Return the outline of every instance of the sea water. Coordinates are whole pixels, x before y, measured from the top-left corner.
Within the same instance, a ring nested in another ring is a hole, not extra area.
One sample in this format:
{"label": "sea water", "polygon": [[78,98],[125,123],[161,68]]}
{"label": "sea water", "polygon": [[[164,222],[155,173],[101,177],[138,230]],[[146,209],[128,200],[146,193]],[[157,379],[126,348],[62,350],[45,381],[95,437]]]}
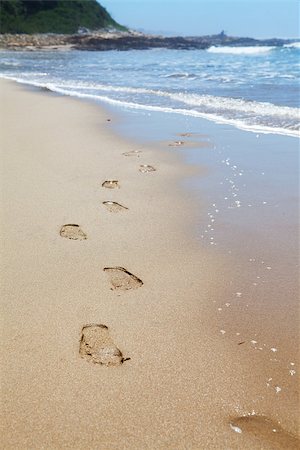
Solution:
{"label": "sea water", "polygon": [[60,52],[56,51],[15,52],[1,51],[0,76],[49,89],[62,94],[92,99],[114,105],[119,109],[153,111],[207,119],[219,123],[226,123],[238,128],[261,133],[272,133],[295,136],[299,133],[299,65],[300,48],[296,43],[282,47],[212,47],[207,50],[174,50],[158,49],[145,51],[133,50],[124,52],[116,51],[97,52],[79,51]]}

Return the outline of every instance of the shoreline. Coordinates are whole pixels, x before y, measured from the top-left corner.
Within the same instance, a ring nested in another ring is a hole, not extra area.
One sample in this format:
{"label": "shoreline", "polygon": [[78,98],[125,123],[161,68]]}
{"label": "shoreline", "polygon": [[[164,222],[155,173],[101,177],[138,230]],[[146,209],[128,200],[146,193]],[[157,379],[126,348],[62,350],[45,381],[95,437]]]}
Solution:
{"label": "shoreline", "polygon": [[[24,86],[28,89],[34,89],[51,92],[55,95],[70,97],[86,102],[94,104],[100,104],[108,110],[121,109],[131,109],[139,111],[142,113],[146,112],[150,115],[153,113],[172,114],[175,116],[181,116],[185,117],[181,110],[170,111],[159,107],[156,109],[148,105],[140,105],[137,109],[135,105],[130,105],[111,99],[94,96],[90,94],[76,93],[68,93],[68,92],[53,86],[47,83],[45,84],[29,81],[21,78],[9,77],[1,75],[0,79],[10,82],[15,82]],[[280,136],[299,139],[299,131],[295,130],[290,130],[282,128],[276,128],[259,125],[250,125],[237,123],[232,119],[214,116],[213,118],[203,113],[204,114],[192,115],[186,115],[191,120],[195,119],[219,126],[228,126],[240,131],[253,133],[259,135],[269,135]]]}
{"label": "shoreline", "polygon": [[[3,130],[3,184],[5,188],[3,236],[5,240],[4,264],[6,271],[6,280],[4,309],[6,346],[2,356],[4,366],[5,448],[140,448],[223,447],[252,449],[265,448],[298,448],[295,392],[281,395],[256,384],[257,374],[265,378],[272,368],[277,377],[280,372],[256,355],[254,368],[248,352],[228,339],[225,344],[214,317],[212,300],[222,296],[224,287],[233,275],[234,267],[228,265],[228,260],[197,246],[190,232],[195,216],[192,198],[182,191],[179,181],[195,172],[177,156],[118,137],[109,130],[115,119],[98,106],[78,100],[29,91],[13,83],[1,80]],[[82,327],[91,323],[106,324],[113,340],[128,360],[118,367],[106,367],[86,362],[78,353]],[[144,286],[126,291],[113,291],[103,268],[122,266],[142,280]],[[87,240],[73,241],[59,236],[60,227],[69,223],[79,224],[87,235]],[[130,209],[116,213],[109,212],[101,202],[117,201]],[[105,189],[100,185],[107,179],[119,179],[120,189]],[[157,170],[152,173],[139,173],[139,165],[153,165]],[[143,151],[137,156],[123,156],[131,150]],[[243,433],[234,432],[233,427],[242,427]],[[222,274],[225,280],[217,280],[217,274]],[[276,437],[269,429],[276,426]],[[241,313],[235,312],[238,321]]]}

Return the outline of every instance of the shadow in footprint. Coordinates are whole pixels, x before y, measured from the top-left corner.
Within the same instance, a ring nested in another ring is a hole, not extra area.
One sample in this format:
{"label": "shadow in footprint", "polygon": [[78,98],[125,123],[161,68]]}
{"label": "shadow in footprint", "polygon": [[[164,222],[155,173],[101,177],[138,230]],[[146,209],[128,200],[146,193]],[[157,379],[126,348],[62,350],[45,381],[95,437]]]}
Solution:
{"label": "shadow in footprint", "polygon": [[135,156],[139,157],[142,152],[138,150],[133,150],[131,151],[130,151],[122,153],[122,155],[127,156]]}
{"label": "shadow in footprint", "polygon": [[110,212],[117,213],[123,211],[128,210],[128,208],[116,202],[110,201],[104,201],[103,204]]}
{"label": "shadow in footprint", "polygon": [[117,366],[122,364],[124,360],[122,353],[114,343],[110,336],[109,331],[107,326],[102,324],[90,324],[84,326],[82,329],[80,343],[79,353],[81,357],[93,363],[109,366]]}
{"label": "shadow in footprint", "polygon": [[153,172],[157,170],[152,166],[150,165],[140,165],[139,171],[143,173]]}
{"label": "shadow in footprint", "polygon": [[79,225],[75,224],[66,224],[61,227],[60,232],[60,236],[66,238],[73,240],[83,240],[87,239],[87,235],[83,232]]}
{"label": "shadow in footprint", "polygon": [[109,189],[113,189],[120,188],[119,183],[118,185],[118,180],[107,180],[102,183],[102,187],[108,188]]}
{"label": "shadow in footprint", "polygon": [[136,289],[142,286],[143,284],[142,280],[137,277],[125,269],[121,267],[110,267],[112,268],[107,267],[107,268],[102,269],[107,273],[109,277],[110,282],[112,286],[111,290],[119,290],[123,291],[127,290]]}
{"label": "shadow in footprint", "polygon": [[256,415],[247,415],[249,416],[232,417],[229,424],[232,430],[238,433],[248,433],[254,436],[262,442],[268,442],[274,449],[279,448],[285,448],[290,450],[299,449],[300,442],[298,438],[284,429],[276,422],[264,416]]}

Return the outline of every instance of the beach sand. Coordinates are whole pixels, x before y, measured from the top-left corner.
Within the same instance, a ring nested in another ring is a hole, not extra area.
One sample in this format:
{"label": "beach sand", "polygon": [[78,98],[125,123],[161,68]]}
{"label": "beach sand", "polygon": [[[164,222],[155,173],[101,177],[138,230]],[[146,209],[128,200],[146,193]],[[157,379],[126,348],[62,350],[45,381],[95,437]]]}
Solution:
{"label": "beach sand", "polygon": [[[239,336],[228,338],[217,322],[214,302],[224,295],[235,270],[228,257],[206,251],[196,244],[191,231],[195,214],[193,200],[180,186],[180,180],[198,172],[201,177],[201,168],[191,168],[171,151],[164,151],[119,138],[111,131],[115,118],[96,105],[39,91],[30,91],[19,85],[1,80],[1,162],[2,204],[1,208],[2,288],[2,448],[7,449],[279,449],[299,449],[297,434],[298,388],[295,379],[283,365],[264,358]],[[232,324],[240,321],[238,310],[230,319]],[[146,170],[151,165],[156,171]]]}

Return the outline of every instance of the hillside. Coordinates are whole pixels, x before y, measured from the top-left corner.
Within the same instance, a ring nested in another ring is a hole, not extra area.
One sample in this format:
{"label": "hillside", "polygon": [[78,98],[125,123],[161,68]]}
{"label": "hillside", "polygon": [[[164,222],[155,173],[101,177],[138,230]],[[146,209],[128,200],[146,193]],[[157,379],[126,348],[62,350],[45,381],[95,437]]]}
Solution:
{"label": "hillside", "polygon": [[11,33],[13,34],[22,33],[32,34],[37,33],[54,33],[69,34],[76,33],[80,27],[86,28],[90,30],[95,30],[103,28],[112,27],[121,30],[126,29],[114,21],[104,7],[103,7],[95,0],[0,0],[0,34]]}

